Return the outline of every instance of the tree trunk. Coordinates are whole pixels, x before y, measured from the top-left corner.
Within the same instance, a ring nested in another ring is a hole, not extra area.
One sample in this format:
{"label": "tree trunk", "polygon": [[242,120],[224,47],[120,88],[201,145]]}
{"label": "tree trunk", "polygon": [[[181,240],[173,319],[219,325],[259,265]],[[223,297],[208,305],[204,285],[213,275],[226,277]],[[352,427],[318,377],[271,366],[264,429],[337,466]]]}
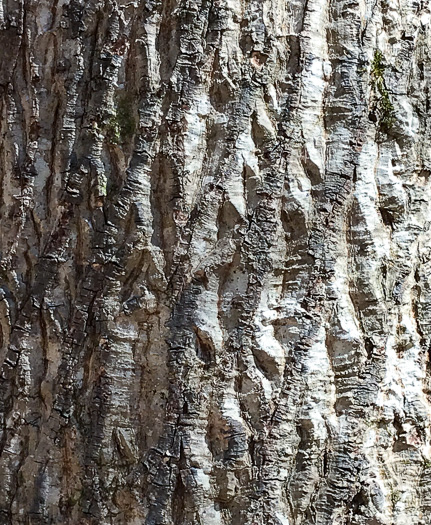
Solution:
{"label": "tree trunk", "polygon": [[430,420],[431,274],[430,11],[425,0],[60,0],[1,0],[0,5],[1,208],[0,313],[1,359],[0,524],[248,525],[429,525],[431,521],[431,431]]}

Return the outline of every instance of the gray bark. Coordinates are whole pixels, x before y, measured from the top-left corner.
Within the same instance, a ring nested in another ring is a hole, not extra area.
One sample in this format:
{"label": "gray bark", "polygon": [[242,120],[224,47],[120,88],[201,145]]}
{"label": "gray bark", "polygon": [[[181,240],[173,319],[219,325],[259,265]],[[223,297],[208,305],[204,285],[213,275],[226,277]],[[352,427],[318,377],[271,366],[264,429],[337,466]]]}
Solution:
{"label": "gray bark", "polygon": [[0,524],[296,525],[428,525],[431,521],[431,434],[430,419],[431,271],[430,8],[425,0],[16,0],[0,1],[1,218],[0,280]]}

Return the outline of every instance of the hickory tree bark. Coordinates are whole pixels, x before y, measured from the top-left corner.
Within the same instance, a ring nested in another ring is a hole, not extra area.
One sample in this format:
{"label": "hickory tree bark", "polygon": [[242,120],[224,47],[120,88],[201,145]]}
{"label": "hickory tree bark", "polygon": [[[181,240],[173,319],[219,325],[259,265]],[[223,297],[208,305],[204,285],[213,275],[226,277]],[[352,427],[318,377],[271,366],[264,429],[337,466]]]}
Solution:
{"label": "hickory tree bark", "polygon": [[431,262],[430,7],[425,0],[1,0],[0,5],[0,195],[1,217],[0,274],[1,377],[0,382],[0,524],[145,525],[426,525],[431,523],[430,377],[431,311]]}

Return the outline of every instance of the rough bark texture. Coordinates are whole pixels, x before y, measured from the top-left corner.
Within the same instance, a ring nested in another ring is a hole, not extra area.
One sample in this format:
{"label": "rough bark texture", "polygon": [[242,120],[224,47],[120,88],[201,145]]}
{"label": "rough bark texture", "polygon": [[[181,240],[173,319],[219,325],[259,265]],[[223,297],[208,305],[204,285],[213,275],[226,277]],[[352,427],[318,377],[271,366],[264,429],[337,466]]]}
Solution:
{"label": "rough bark texture", "polygon": [[0,1],[1,241],[0,524],[296,525],[429,525],[431,521],[430,373],[431,321],[431,204],[430,11],[425,0],[4,0]]}

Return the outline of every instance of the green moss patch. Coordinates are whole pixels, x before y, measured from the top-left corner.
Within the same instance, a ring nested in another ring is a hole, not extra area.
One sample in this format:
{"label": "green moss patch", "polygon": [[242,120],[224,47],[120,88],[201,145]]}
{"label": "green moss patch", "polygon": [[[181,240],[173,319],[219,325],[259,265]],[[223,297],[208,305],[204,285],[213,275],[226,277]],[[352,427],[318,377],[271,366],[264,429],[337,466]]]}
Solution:
{"label": "green moss patch", "polygon": [[129,95],[123,95],[115,98],[114,103],[115,112],[109,120],[106,129],[106,136],[111,143],[116,144],[122,144],[130,140],[133,136],[136,130],[136,121],[133,109],[133,98]]}
{"label": "green moss patch", "polygon": [[383,55],[380,50],[376,50],[371,65],[371,84],[378,100],[376,105],[380,117],[379,122],[384,129],[389,129],[393,124],[395,120],[395,110],[385,83],[384,74],[386,67],[384,64]]}

